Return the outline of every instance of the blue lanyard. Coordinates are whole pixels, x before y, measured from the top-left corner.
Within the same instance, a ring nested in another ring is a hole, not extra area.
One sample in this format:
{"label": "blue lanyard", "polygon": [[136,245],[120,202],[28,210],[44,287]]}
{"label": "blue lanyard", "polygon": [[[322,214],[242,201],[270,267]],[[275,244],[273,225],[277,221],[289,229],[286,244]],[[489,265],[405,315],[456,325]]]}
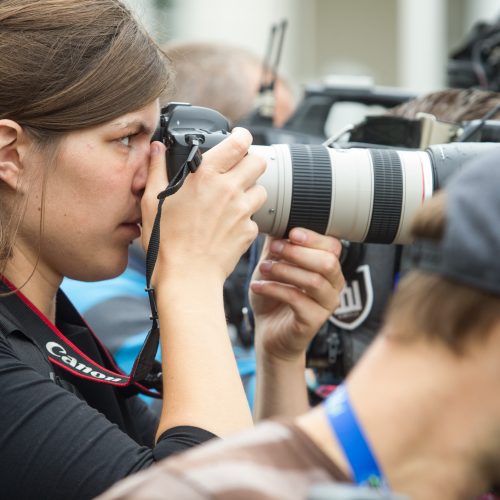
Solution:
{"label": "blue lanyard", "polygon": [[358,485],[373,487],[387,490],[388,486],[387,482],[380,468],[360,425],[349,400],[348,394],[345,385],[338,386],[331,396],[327,398],[323,404],[332,431],[340,444],[351,469],[354,480]]}

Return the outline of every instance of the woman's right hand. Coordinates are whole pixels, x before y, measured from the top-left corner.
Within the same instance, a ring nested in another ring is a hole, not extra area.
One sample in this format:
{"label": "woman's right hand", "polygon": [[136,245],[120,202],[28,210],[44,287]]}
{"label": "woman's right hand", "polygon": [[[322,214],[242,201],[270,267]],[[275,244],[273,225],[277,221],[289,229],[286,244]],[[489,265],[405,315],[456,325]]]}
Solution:
{"label": "woman's right hand", "polygon": [[[153,284],[162,274],[177,270],[192,271],[208,277],[211,272],[223,282],[234,268],[238,260],[258,234],[258,227],[251,217],[265,202],[267,192],[255,182],[265,170],[265,160],[258,155],[247,154],[252,138],[247,129],[235,128],[230,136],[204,154],[202,163],[194,174],[189,174],[179,191],[165,200],[162,210],[160,237],[160,249]],[[147,184],[141,204],[143,219],[142,245],[147,249],[154,219],[156,215],[158,204],[157,194],[165,189],[168,182],[165,158],[165,147],[160,143],[152,143],[151,148],[151,157]]]}
{"label": "woman's right hand", "polygon": [[[265,189],[255,183],[265,169],[265,159],[247,153],[252,137],[245,129],[237,129],[226,139],[205,153],[197,171],[188,175],[179,191],[165,199],[162,209],[160,233],[160,248],[152,280],[161,328],[160,338],[163,373],[163,405],[157,435],[161,435],[165,430],[181,425],[189,425],[206,429],[220,437],[251,426],[252,420],[227,331],[223,300],[223,282],[257,234],[257,226],[250,218],[264,203],[266,196]],[[159,143],[152,143],[150,169],[141,205],[143,212],[143,244],[148,244],[158,205],[157,194],[165,189],[167,181],[164,147]]]}

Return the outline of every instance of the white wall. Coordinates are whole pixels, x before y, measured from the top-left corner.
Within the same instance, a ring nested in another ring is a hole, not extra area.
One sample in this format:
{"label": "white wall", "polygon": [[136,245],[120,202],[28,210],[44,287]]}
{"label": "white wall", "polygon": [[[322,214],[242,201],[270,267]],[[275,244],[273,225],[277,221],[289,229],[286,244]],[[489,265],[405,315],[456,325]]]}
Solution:
{"label": "white wall", "polygon": [[[289,21],[280,69],[289,79],[299,85],[319,80],[330,74],[368,75],[376,84],[405,87],[421,93],[444,87],[446,60],[450,50],[447,30],[451,20],[460,27],[452,33],[455,40],[462,39],[478,19],[491,20],[500,13],[500,0],[161,0],[125,0],[139,15],[155,37],[162,43],[169,39],[225,41],[243,46],[262,56],[265,52],[271,25],[285,18]],[[157,11],[158,3],[171,5],[169,10]]]}
{"label": "white wall", "polygon": [[500,0],[468,0],[465,10],[464,29],[465,32],[469,31],[473,24],[480,20],[490,22],[497,18],[500,14]]}
{"label": "white wall", "polygon": [[311,33],[315,40],[316,60],[315,73],[317,78],[323,78],[330,75],[343,75],[366,76],[372,79],[377,85],[396,85],[395,61],[396,57],[396,38],[397,0],[352,0],[348,1],[338,0],[316,0],[317,5],[315,29]]}
{"label": "white wall", "polygon": [[279,22],[284,18],[288,19],[288,24],[280,67],[285,74],[301,77],[307,74],[310,64],[307,59],[314,50],[309,37],[303,35],[304,30],[308,33],[313,30],[315,1],[293,0],[212,0],[208,1],[198,0],[180,0],[173,12],[174,37],[179,40],[209,40],[227,42],[248,48],[258,55],[263,57],[266,51],[270,29],[273,23]]}

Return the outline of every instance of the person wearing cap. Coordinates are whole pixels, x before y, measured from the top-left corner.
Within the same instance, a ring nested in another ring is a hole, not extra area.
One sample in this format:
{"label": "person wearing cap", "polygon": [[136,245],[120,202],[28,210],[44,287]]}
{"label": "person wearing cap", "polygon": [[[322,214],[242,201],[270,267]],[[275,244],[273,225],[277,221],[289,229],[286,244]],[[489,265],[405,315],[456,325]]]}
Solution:
{"label": "person wearing cap", "polygon": [[[446,188],[424,205],[413,224],[413,233],[421,246],[420,257],[415,259],[416,268],[402,279],[388,308],[382,330],[348,378],[323,404],[292,420],[277,420],[263,423],[251,430],[223,441],[213,442],[160,463],[117,486],[102,496],[101,500],[156,498],[159,492],[168,491],[172,498],[218,499],[227,498],[313,498],[311,487],[325,481],[351,483],[363,488],[374,487],[387,491],[387,498],[410,498],[414,500],[471,499],[500,485],[500,308],[500,169],[497,152],[472,164],[453,177]],[[354,498],[333,495],[329,498]]]}

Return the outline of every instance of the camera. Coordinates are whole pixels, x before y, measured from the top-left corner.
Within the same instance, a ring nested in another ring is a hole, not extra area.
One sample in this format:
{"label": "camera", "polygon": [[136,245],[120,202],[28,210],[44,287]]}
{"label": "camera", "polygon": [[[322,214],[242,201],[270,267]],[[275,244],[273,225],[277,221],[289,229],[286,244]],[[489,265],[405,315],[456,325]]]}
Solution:
{"label": "camera", "polygon": [[[480,121],[463,123],[456,127],[436,127],[434,121],[422,120],[406,124],[401,138],[401,120],[382,122],[373,118],[353,128],[349,143],[332,143],[329,147],[321,145],[317,134],[308,136],[312,129],[292,130],[266,128],[264,139],[280,141],[274,145],[251,146],[250,152],[266,157],[268,168],[258,181],[267,189],[268,197],[265,206],[254,215],[260,232],[284,237],[293,226],[301,226],[340,238],[343,243],[341,258],[342,271],[346,279],[346,286],[341,295],[341,305],[322,327],[309,346],[307,353],[307,366],[314,371],[316,388],[310,386],[309,395],[312,405],[323,399],[322,389],[338,383],[344,378],[379,329],[385,304],[400,274],[401,263],[412,259],[401,255],[412,246],[365,244],[369,243],[404,243],[409,241],[409,226],[414,213],[436,190],[444,186],[449,176],[472,157],[499,146],[484,141],[500,139],[499,122]],[[196,141],[201,151],[206,151],[229,136],[229,122],[216,111],[183,103],[171,103],[161,110],[160,125],[153,138],[167,145],[167,165],[169,180],[181,171]],[[242,257],[235,272],[225,283],[224,299],[229,322],[235,326],[240,345],[247,347],[253,345],[253,331],[250,311],[245,292],[257,257],[250,251]],[[387,128],[398,130],[391,145],[369,142],[374,139],[387,139]],[[465,135],[473,142],[449,142]],[[257,251],[260,239],[250,248]],[[414,147],[409,146],[409,136],[413,139]],[[436,145],[436,141],[450,144]]]}
{"label": "camera", "polygon": [[[261,233],[284,238],[293,227],[304,227],[345,240],[354,242],[406,244],[410,242],[409,229],[413,217],[418,208],[442,186],[450,174],[473,157],[500,146],[488,143],[451,143],[431,146],[424,151],[397,149],[333,147],[311,144],[277,144],[269,146],[251,146],[250,153],[263,156],[267,162],[266,171],[257,182],[264,186],[268,195],[266,203],[253,217]],[[184,103],[171,103],[162,109],[159,127],[153,139],[162,141],[167,147],[167,164],[169,179],[173,178],[186,161],[195,139],[202,152],[210,149],[229,135],[229,124],[221,114],[213,110]]]}

